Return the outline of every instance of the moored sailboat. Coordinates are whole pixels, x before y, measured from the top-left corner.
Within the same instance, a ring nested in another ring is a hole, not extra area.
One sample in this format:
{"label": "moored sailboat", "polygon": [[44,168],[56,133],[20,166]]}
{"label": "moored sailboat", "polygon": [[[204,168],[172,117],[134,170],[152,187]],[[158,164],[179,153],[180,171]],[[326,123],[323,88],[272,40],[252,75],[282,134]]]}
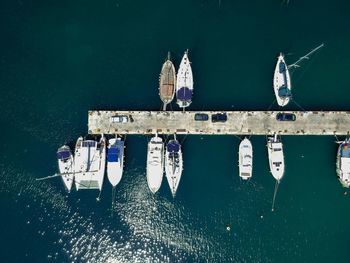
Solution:
{"label": "moored sailboat", "polygon": [[176,136],[174,136],[174,139],[169,141],[166,146],[165,161],[165,167],[166,175],[169,186],[172,193],[173,197],[175,197],[180,181],[182,173],[183,165],[183,159],[182,154],[181,147],[180,143],[176,140]]}
{"label": "moored sailboat", "polygon": [[284,159],[283,146],[281,141],[278,137],[276,133],[274,136],[268,137],[267,145],[270,170],[272,174],[276,181],[273,199],[272,208],[272,212],[274,209],[274,205],[278,187],[282,178],[284,174],[285,166]]}
{"label": "moored sailboat", "polygon": [[347,138],[343,141],[339,142],[340,144],[338,148],[337,154],[336,167],[337,176],[339,177],[339,181],[340,181],[343,187],[349,188],[350,184],[350,138]]}
{"label": "moored sailboat", "polygon": [[170,59],[170,52],[168,52],[167,60],[164,63],[161,70],[159,81],[159,93],[160,97],[163,102],[163,110],[166,110],[166,106],[173,100],[175,92],[176,76],[175,68],[171,60]]}
{"label": "moored sailboat", "polygon": [[246,139],[242,140],[239,146],[239,176],[244,180],[250,179],[252,176],[253,156],[253,152],[252,145],[249,139],[245,138]]}
{"label": "moored sailboat", "polygon": [[66,145],[64,145],[58,149],[57,154],[58,164],[60,175],[67,190],[70,192],[73,184],[74,178],[74,161],[72,153],[70,147]]}
{"label": "moored sailboat", "polygon": [[189,50],[185,51],[184,55],[181,61],[177,76],[176,89],[177,104],[182,108],[188,107],[191,103],[192,102],[193,90],[193,76],[191,66],[191,64],[188,57],[188,51]]}
{"label": "moored sailboat", "polygon": [[164,171],[164,144],[162,138],[158,137],[156,133],[156,136],[153,137],[148,144],[147,159],[147,165],[146,174],[148,186],[152,193],[156,193],[159,189],[161,185]]}
{"label": "moored sailboat", "polygon": [[83,137],[79,137],[76,143],[74,161],[74,166],[75,178],[76,186],[77,190],[84,189],[98,189],[101,191],[102,188],[105,170],[106,154],[106,141],[103,134],[99,142],[94,140],[84,140]]}
{"label": "moored sailboat", "polygon": [[291,98],[292,94],[291,93],[291,80],[289,72],[288,67],[284,59],[284,55],[280,52],[277,62],[274,73],[273,83],[275,96],[278,104],[280,106],[286,106],[289,102]]}

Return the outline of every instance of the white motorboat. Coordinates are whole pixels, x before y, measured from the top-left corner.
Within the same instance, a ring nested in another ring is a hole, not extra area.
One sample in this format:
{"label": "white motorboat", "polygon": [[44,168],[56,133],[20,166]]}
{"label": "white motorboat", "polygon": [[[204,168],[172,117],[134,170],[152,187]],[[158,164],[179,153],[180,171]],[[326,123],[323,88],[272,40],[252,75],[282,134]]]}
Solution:
{"label": "white motorboat", "polygon": [[269,162],[270,170],[274,178],[275,178],[279,183],[282,178],[284,174],[285,167],[283,150],[283,146],[281,141],[278,137],[276,133],[273,137],[268,137],[268,140],[267,145]]}
{"label": "white motorboat", "polygon": [[280,53],[275,69],[274,76],[273,84],[274,88],[274,91],[278,105],[284,107],[282,106],[286,106],[289,102],[291,98],[292,94],[291,93],[291,80],[287,64],[285,62],[284,57],[282,53]]}
{"label": "white motorboat", "polygon": [[170,189],[172,193],[173,197],[175,197],[180,181],[182,173],[183,165],[183,159],[182,154],[181,147],[180,143],[176,140],[176,137],[174,137],[174,140],[170,140],[167,144],[166,146],[165,161],[165,167],[166,175]]}
{"label": "white motorboat", "polygon": [[181,61],[178,72],[177,77],[176,86],[176,90],[177,104],[182,108],[188,107],[190,105],[192,101],[193,91],[193,76],[190,62],[188,56],[188,50],[186,50],[184,55]]}
{"label": "white motorboat", "polygon": [[337,174],[339,178],[339,180],[343,186],[344,187],[349,188],[350,184],[350,140],[348,137],[346,140],[339,142],[340,144],[338,148],[337,154],[336,169]]}
{"label": "white motorboat", "polygon": [[250,179],[252,176],[253,155],[253,152],[252,145],[249,139],[245,138],[246,139],[242,140],[239,146],[239,176],[244,180]]}
{"label": "white motorboat", "polygon": [[120,138],[113,138],[108,141],[107,163],[107,176],[112,186],[115,187],[120,181],[122,177],[123,172],[124,158],[124,141]]}
{"label": "white motorboat", "polygon": [[164,146],[162,138],[158,137],[156,133],[156,136],[152,138],[148,144],[147,159],[147,173],[146,171],[148,187],[153,192],[151,193],[156,193],[159,189],[161,185],[164,171]]}
{"label": "white motorboat", "polygon": [[58,164],[60,175],[67,190],[70,192],[73,184],[74,178],[74,161],[72,153],[70,147],[66,145],[64,145],[58,149],[57,154]]}
{"label": "white motorboat", "polygon": [[103,134],[99,142],[92,140],[84,140],[83,137],[79,137],[76,143],[74,161],[75,182],[77,190],[84,189],[98,189],[101,191],[102,188],[105,170],[106,156],[106,141]]}

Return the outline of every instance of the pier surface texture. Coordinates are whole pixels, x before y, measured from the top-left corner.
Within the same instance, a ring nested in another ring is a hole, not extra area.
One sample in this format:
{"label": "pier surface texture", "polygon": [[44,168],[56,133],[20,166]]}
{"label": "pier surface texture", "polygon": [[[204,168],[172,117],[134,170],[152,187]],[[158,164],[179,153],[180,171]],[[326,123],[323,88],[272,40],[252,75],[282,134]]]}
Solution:
{"label": "pier surface texture", "polygon": [[[104,111],[89,111],[88,116],[88,130],[89,134],[152,134],[158,133],[159,134],[189,134],[220,135],[264,135],[276,133],[286,135],[346,135],[350,130],[350,111],[199,111],[188,111],[184,112],[180,111]],[[277,121],[276,116],[279,112],[292,113],[296,116],[296,121]],[[211,116],[218,113],[227,113],[227,122],[212,122]],[[208,115],[209,119],[205,121],[195,121],[195,113],[204,113]],[[114,116],[127,116],[127,122],[115,122]]]}

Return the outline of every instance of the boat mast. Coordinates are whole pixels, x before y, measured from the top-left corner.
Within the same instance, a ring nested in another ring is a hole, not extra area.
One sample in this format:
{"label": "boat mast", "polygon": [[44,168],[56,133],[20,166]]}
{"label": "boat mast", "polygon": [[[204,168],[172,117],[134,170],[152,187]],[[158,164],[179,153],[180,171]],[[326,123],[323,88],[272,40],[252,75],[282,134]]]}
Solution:
{"label": "boat mast", "polygon": [[301,67],[298,65],[301,61],[309,59],[309,56],[324,46],[324,43],[323,43],[321,44],[315,48],[305,55],[301,57],[295,62],[287,67],[289,68],[287,69]]}

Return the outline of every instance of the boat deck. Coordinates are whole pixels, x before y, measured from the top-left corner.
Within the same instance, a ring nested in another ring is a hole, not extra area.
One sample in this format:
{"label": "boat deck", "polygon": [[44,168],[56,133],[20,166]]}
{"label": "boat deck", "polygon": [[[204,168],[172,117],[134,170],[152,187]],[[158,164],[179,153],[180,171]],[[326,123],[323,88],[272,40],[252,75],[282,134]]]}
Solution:
{"label": "boat deck", "polygon": [[[346,135],[350,130],[350,111],[283,111],[287,113],[292,113],[296,115],[296,121],[276,121],[276,115],[281,111],[226,111],[227,117],[227,122],[211,122],[211,115],[224,112],[221,111],[189,111],[185,112],[179,111],[88,111],[88,134],[154,134],[157,132],[159,134],[191,134],[220,135],[264,135],[277,133],[284,135]],[[110,117],[120,115],[128,116],[129,121],[125,123],[120,123],[112,122]],[[204,121],[195,121],[194,117],[196,113],[203,113],[208,114],[210,120]]]}

